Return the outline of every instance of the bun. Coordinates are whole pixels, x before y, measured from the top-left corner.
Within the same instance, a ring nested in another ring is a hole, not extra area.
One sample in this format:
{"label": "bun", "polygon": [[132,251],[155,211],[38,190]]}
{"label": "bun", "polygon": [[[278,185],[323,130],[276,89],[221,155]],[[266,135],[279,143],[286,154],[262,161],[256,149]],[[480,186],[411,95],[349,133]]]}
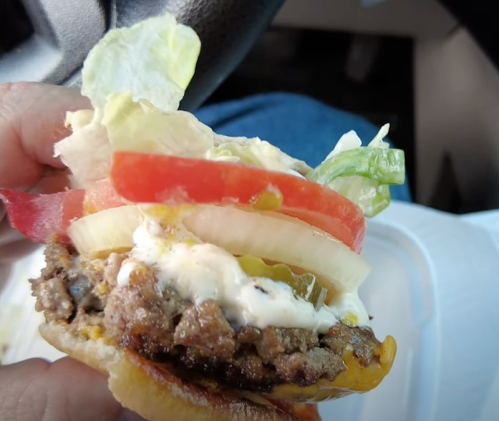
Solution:
{"label": "bun", "polygon": [[[109,388],[117,400],[125,407],[136,412],[150,421],[164,421],[168,420],[185,421],[294,421],[306,420],[315,421],[320,420],[315,406],[307,405],[287,405],[287,412],[283,411],[261,396],[258,403],[235,394],[221,394],[184,381],[166,370],[127,351],[120,350],[106,343],[104,339],[85,339],[74,334],[69,330],[66,324],[51,322],[40,327],[41,334],[51,345],[107,375]],[[291,414],[300,414],[299,418]]]}

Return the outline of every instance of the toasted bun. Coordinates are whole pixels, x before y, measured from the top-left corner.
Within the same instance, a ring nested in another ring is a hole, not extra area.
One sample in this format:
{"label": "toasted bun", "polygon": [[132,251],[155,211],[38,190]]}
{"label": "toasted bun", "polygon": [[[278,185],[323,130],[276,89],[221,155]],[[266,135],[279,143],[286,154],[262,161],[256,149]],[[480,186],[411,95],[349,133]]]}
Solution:
{"label": "toasted bun", "polygon": [[[315,409],[305,417],[298,418],[286,413],[274,406],[258,404],[249,400],[236,396],[211,392],[199,386],[189,383],[184,383],[181,379],[141,358],[129,352],[123,351],[105,343],[102,339],[85,339],[74,335],[67,329],[67,325],[52,322],[41,326],[40,330],[42,335],[51,345],[109,376],[109,388],[117,400],[125,407],[136,412],[150,421],[164,421],[169,420],[184,421],[297,421],[301,419],[320,420]],[[288,412],[297,414],[301,412],[292,410]]]}

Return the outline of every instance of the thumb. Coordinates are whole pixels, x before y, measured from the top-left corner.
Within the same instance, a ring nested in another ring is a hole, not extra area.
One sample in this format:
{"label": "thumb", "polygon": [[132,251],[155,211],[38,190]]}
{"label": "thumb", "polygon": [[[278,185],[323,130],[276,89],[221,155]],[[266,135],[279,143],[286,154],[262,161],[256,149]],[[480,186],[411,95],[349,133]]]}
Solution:
{"label": "thumb", "polygon": [[29,360],[19,363],[0,367],[0,412],[3,421],[133,421],[138,421],[143,419],[124,409],[113,397],[107,386],[107,380],[104,375],[77,361],[69,358],[65,358],[52,363],[37,359]]}

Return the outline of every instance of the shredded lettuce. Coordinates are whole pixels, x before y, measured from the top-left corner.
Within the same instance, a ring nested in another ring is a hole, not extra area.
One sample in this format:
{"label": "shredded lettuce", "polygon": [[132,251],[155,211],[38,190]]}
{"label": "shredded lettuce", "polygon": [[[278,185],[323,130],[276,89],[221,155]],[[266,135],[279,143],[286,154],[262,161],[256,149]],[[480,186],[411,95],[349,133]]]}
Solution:
{"label": "shredded lettuce", "polygon": [[402,184],[405,178],[404,163],[404,155],[403,151],[396,149],[385,149],[365,147],[360,147],[355,149],[344,151],[331,157],[308,174],[309,178],[319,183],[329,185],[335,178],[356,175],[378,181],[382,184]]}
{"label": "shredded lettuce", "polygon": [[94,110],[80,110],[73,112],[67,112],[66,117],[65,123],[65,127],[71,127],[72,131],[77,131],[90,124],[93,120],[94,114]]}
{"label": "shredded lettuce", "polygon": [[335,147],[330,154],[326,157],[325,161],[342,152],[345,151],[356,149],[362,146],[362,141],[358,136],[355,131],[351,130],[342,136],[337,143]]}
{"label": "shredded lettuce", "polygon": [[345,196],[360,207],[366,216],[373,217],[387,207],[390,203],[389,185],[403,184],[405,180],[405,162],[404,151],[397,149],[389,149],[387,143],[382,140],[388,132],[389,125],[385,125],[367,147],[362,147],[360,140],[354,132],[349,132],[340,140],[335,148],[328,156],[324,162],[307,174],[307,178],[311,180],[327,186]]}
{"label": "shredded lettuce", "polygon": [[66,117],[66,126],[71,126],[73,133],[69,136],[55,144],[54,148],[55,156],[60,156],[64,164],[71,169],[72,174],[70,179],[72,188],[87,188],[96,181],[106,178],[109,174],[111,163],[112,149],[108,139],[107,129],[99,123],[93,120],[94,111],[90,110],[79,110],[79,111],[68,113]]}
{"label": "shredded lettuce", "polygon": [[269,170],[284,172],[299,176],[304,175],[311,171],[311,168],[304,162],[293,158],[268,142],[258,138],[232,137],[217,135],[215,139],[215,146],[208,151],[206,155],[207,159],[213,160],[235,162],[241,162],[261,168]]}
{"label": "shredded lettuce", "polygon": [[230,137],[216,134],[207,126],[202,123],[192,114],[180,111],[165,113],[159,110],[146,100],[133,101],[131,93],[113,94],[107,102],[102,123],[107,129],[110,142],[113,150],[154,153],[220,161],[241,162],[264,169],[301,174],[305,174],[312,169],[303,162],[292,158],[273,145],[258,138]]}
{"label": "shredded lettuce", "polygon": [[107,128],[110,143],[114,150],[174,155],[195,158],[203,158],[205,153],[214,145],[214,133],[210,128],[202,123],[193,115],[187,112],[179,111],[168,113],[163,113],[146,100],[133,101],[131,93],[111,95],[106,106],[102,124]]}
{"label": "shredded lettuce", "polygon": [[[196,117],[180,112],[170,115],[160,113],[175,112],[194,73],[200,50],[200,41],[194,29],[178,23],[173,15],[167,14],[145,20],[129,28],[110,30],[92,50],[85,61],[82,72],[82,94],[89,98],[95,111],[83,110],[67,114],[66,125],[71,126],[74,134],[55,144],[55,155],[60,157],[72,172],[72,187],[84,188],[101,179],[108,177],[111,163],[112,150],[117,148],[148,152],[163,152],[173,154],[185,149],[200,157],[213,143],[200,136],[183,137],[190,131],[198,129],[203,132],[207,126],[196,124]],[[192,139],[197,140],[197,144],[188,142]],[[205,142],[202,149],[199,144]]]}
{"label": "shredded lettuce", "polygon": [[380,184],[379,181],[359,176],[349,176],[345,177],[339,177],[328,184],[329,187],[346,197],[351,201],[358,205],[362,210],[365,216],[372,217],[388,207],[391,201],[389,186]]}
{"label": "shredded lettuce", "polygon": [[134,100],[147,100],[160,110],[168,112],[176,110],[193,75],[200,51],[200,39],[192,28],[178,23],[172,14],[165,15],[145,20],[131,27],[111,30],[104,37],[91,51],[85,61],[82,73],[82,94],[89,97],[99,119],[107,101],[112,94],[131,92]]}
{"label": "shredded lettuce", "polygon": [[[112,30],[94,47],[85,61],[82,76],[82,94],[90,98],[95,111],[68,113],[67,122],[73,129],[73,135],[56,144],[56,152],[74,173],[74,186],[85,187],[98,178],[104,178],[110,166],[111,150],[120,150],[171,155],[220,161],[242,162],[264,169],[284,172],[298,176],[303,176],[312,170],[302,161],[292,158],[270,143],[257,138],[229,137],[216,134],[193,115],[178,110],[179,103],[193,75],[200,50],[200,40],[193,29],[177,23],[171,14],[145,20],[131,27]],[[91,165],[86,173],[79,161]],[[101,159],[94,153],[94,149],[101,153]]]}

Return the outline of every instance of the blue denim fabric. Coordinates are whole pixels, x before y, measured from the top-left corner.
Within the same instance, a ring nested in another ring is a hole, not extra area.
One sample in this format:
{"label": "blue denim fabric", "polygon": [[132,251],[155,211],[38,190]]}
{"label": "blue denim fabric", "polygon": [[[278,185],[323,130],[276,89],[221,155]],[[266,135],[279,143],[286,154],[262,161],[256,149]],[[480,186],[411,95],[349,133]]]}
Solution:
{"label": "blue denim fabric", "polygon": [[[194,113],[199,120],[213,128],[215,132],[229,136],[259,137],[268,141],[293,157],[303,160],[313,167],[319,164],[329,153],[343,134],[354,129],[365,145],[378,133],[379,128],[359,116],[336,109],[309,97],[286,93],[272,93],[252,96],[247,98],[210,105],[201,108]],[[409,202],[413,201],[407,184],[391,187],[392,199]]]}

